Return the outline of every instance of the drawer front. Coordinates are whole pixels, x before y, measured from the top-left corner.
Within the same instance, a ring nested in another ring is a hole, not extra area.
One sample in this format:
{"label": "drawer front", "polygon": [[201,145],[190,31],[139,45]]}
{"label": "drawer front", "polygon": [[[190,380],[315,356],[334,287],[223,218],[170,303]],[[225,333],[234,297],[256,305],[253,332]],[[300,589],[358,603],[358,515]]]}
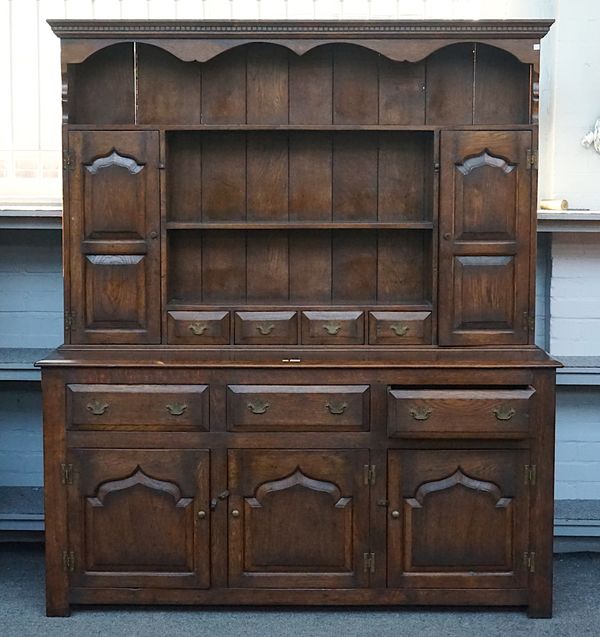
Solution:
{"label": "drawer front", "polygon": [[229,312],[223,311],[201,312],[175,311],[167,313],[168,344],[188,344],[215,345],[230,344],[230,325]]}
{"label": "drawer front", "polygon": [[306,386],[232,385],[227,388],[227,426],[229,431],[364,431],[369,429],[369,386]]}
{"label": "drawer front", "polygon": [[369,312],[369,343],[376,345],[432,344],[431,312]]}
{"label": "drawer front", "polygon": [[298,340],[297,331],[297,313],[292,311],[283,312],[235,312],[235,344],[281,345],[297,344]]}
{"label": "drawer front", "polygon": [[363,312],[355,311],[307,311],[302,313],[302,344],[325,344],[338,345],[355,344],[364,344],[365,340],[364,333],[364,317]]}
{"label": "drawer front", "polygon": [[388,392],[388,434],[392,437],[464,437],[476,435],[485,437],[520,438],[527,437],[529,432],[529,421],[530,401],[535,392],[531,387],[521,389],[463,389],[405,390],[393,389]]}
{"label": "drawer front", "polygon": [[69,424],[70,429],[89,430],[167,430],[171,431],[184,430],[209,431],[209,393],[207,385],[103,385],[73,384],[67,386],[67,404]]}

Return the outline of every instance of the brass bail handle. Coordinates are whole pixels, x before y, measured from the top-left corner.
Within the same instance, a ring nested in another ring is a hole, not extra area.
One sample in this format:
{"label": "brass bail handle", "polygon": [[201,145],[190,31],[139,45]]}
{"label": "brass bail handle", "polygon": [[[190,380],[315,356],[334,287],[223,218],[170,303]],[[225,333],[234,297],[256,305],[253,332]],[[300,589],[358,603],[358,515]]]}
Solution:
{"label": "brass bail handle", "polygon": [[410,408],[409,412],[413,419],[419,421],[424,421],[428,420],[433,410],[431,408],[423,407],[413,407],[415,408]]}
{"label": "brass bail handle", "polygon": [[342,327],[340,323],[327,323],[323,325],[323,329],[330,335],[335,336],[340,332],[341,328]]}
{"label": "brass bail handle", "polygon": [[274,323],[262,323],[256,326],[257,332],[258,330],[261,335],[267,335],[271,333],[275,327]]}
{"label": "brass bail handle", "polygon": [[247,404],[248,409],[254,414],[264,414],[270,406],[270,404],[268,401],[264,401],[260,399],[255,399],[257,400],[252,401]]}
{"label": "brass bail handle", "polygon": [[199,336],[204,334],[208,330],[208,325],[204,322],[195,322],[190,324],[188,328],[194,335]]}
{"label": "brass bail handle", "polygon": [[110,404],[101,402],[98,400],[93,400],[85,406],[92,414],[97,416],[105,413]]}

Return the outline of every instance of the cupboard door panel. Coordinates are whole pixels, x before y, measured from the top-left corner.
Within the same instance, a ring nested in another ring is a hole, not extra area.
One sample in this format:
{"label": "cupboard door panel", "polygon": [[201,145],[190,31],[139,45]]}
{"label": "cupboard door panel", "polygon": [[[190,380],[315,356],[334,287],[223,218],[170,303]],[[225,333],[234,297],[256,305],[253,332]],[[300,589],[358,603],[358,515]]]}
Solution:
{"label": "cupboard door panel", "polygon": [[75,559],[75,570],[70,577],[72,586],[163,588],[207,588],[209,584],[209,519],[198,517],[199,511],[209,512],[209,452],[205,450],[167,450],[79,449],[72,452],[73,485],[69,487],[69,520],[71,544]]}
{"label": "cupboard door panel", "polygon": [[526,586],[527,576],[522,554],[528,549],[528,493],[523,478],[528,452],[524,450],[481,450],[393,451],[388,455],[388,490],[390,501],[390,514],[388,518],[388,585],[395,587],[434,588],[517,588]]}
{"label": "cupboard door panel", "polygon": [[238,449],[229,451],[229,551],[229,585],[235,587],[281,588],[347,588],[362,587],[368,585],[368,576],[363,567],[363,553],[368,550],[368,486],[363,485],[363,466],[368,463],[369,455],[367,450],[252,450]]}
{"label": "cupboard door panel", "polygon": [[139,132],[102,132],[90,131],[69,133],[69,147],[73,157],[74,170],[70,175],[69,204],[71,222],[70,227],[71,310],[74,317],[71,328],[71,343],[90,344],[154,344],[160,342],[160,263],[159,222],[158,133],[153,131]]}
{"label": "cupboard door panel", "polygon": [[531,189],[531,174],[526,156],[532,142],[530,131],[444,131],[442,135],[441,158],[439,313],[439,337],[441,345],[480,345],[527,344],[530,339],[529,315],[530,311]]}

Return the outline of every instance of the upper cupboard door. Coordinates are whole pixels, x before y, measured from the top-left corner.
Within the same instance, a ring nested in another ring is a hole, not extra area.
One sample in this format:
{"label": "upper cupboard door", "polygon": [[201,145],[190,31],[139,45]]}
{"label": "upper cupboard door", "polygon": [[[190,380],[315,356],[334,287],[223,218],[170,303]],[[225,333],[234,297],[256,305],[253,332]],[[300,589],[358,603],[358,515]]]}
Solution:
{"label": "upper cupboard door", "polygon": [[71,297],[71,343],[118,344],[160,343],[160,304],[159,179],[158,174],[159,146],[158,133],[154,131],[132,132],[103,131],[71,132],[69,142],[72,171],[69,178]]}
{"label": "upper cupboard door", "polygon": [[530,277],[532,172],[527,159],[532,143],[531,131],[443,131],[441,150],[439,301],[439,341],[441,345],[468,345],[527,344],[530,339]]}

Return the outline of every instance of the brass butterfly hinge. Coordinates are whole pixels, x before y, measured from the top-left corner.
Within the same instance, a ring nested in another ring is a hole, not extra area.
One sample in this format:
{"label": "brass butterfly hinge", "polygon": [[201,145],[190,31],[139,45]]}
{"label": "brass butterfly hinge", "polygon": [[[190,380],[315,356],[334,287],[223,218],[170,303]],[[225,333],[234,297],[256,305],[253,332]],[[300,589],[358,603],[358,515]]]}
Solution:
{"label": "brass butterfly hinge", "polygon": [[73,465],[71,464],[61,463],[60,467],[61,469],[61,483],[64,485],[69,485],[73,484]]}
{"label": "brass butterfly hinge", "polygon": [[531,573],[535,573],[535,552],[523,552],[523,562],[525,569]]}
{"label": "brass butterfly hinge", "polygon": [[66,572],[75,572],[75,556],[73,551],[63,550],[63,570]]}
{"label": "brass butterfly hinge", "polygon": [[74,170],[75,165],[73,152],[70,150],[63,150],[63,171]]}
{"label": "brass butterfly hinge", "polygon": [[64,315],[64,322],[65,330],[71,330],[75,321],[75,312],[71,311],[66,311]]}
{"label": "brass butterfly hinge", "polygon": [[527,149],[527,170],[538,170],[538,151],[534,149]]}
{"label": "brass butterfly hinge", "polygon": [[537,474],[536,465],[525,465],[525,484],[528,485],[532,485],[532,486],[536,484]]}
{"label": "brass butterfly hinge", "polygon": [[376,465],[364,465],[363,470],[363,482],[365,486],[371,486],[375,485],[376,477]]}
{"label": "brass butterfly hinge", "polygon": [[375,573],[375,553],[363,553],[364,565],[364,573]]}

